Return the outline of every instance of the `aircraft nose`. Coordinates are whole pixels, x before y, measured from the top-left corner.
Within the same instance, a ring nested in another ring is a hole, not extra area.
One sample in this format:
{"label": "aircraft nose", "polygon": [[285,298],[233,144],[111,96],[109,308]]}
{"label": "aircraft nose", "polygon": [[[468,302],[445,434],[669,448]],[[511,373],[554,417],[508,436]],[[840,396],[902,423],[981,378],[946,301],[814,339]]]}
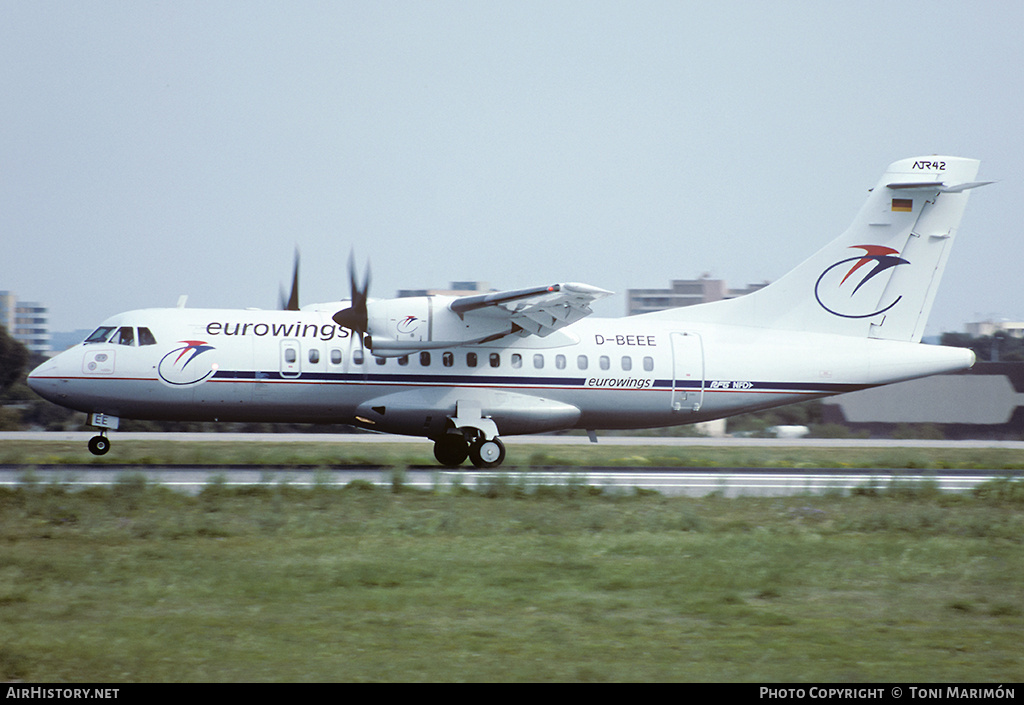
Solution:
{"label": "aircraft nose", "polygon": [[36,367],[31,371],[29,373],[27,377],[27,383],[30,388],[39,393],[39,389],[43,386],[42,380],[44,375],[43,370],[51,364],[51,361],[47,361]]}
{"label": "aircraft nose", "polygon": [[31,371],[27,377],[27,384],[38,395],[51,401],[57,401],[58,393],[57,389],[60,383],[62,366],[59,360],[59,355],[44,362]]}

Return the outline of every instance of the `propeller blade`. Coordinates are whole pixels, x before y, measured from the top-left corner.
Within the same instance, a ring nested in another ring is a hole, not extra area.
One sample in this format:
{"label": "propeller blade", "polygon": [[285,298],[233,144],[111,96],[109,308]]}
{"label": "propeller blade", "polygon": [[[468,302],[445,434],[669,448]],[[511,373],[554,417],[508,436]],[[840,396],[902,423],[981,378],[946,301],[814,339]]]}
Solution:
{"label": "propeller blade", "polygon": [[349,260],[349,265],[351,300],[351,306],[336,313],[332,318],[339,325],[350,329],[359,334],[361,346],[367,332],[368,320],[367,300],[370,281],[370,267],[368,262],[365,272],[363,285],[361,287],[357,278],[354,252],[351,252]]}
{"label": "propeller blade", "polygon": [[292,284],[290,296],[285,300],[283,288],[280,291],[281,310],[299,311],[299,294],[298,290],[299,284],[299,260],[300,260],[298,248],[296,248],[295,253]]}

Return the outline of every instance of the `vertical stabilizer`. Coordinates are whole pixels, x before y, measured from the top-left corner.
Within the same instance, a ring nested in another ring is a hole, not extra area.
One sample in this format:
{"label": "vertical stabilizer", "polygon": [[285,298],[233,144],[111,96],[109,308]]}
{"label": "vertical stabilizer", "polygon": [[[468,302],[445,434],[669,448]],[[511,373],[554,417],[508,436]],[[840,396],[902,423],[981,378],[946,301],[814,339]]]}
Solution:
{"label": "vertical stabilizer", "polygon": [[674,310],[671,315],[682,319],[916,342],[920,340],[971,189],[988,182],[974,182],[980,163],[976,160],[956,157],[932,156],[906,159],[891,164],[846,232],[779,280],[754,293],[736,299]]}

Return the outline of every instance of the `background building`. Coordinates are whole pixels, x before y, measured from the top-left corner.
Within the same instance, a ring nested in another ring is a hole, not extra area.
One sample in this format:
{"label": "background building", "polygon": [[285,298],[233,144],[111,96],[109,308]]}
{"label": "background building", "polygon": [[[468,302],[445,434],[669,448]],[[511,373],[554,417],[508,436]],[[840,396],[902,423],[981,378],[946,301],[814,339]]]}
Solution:
{"label": "background building", "polygon": [[981,321],[977,322],[967,323],[965,327],[968,334],[974,337],[991,336],[1001,333],[1017,338],[1024,338],[1024,322],[1018,321]]}
{"label": "background building", "polygon": [[450,283],[450,289],[408,289],[398,290],[397,295],[399,298],[435,295],[464,296],[490,292],[494,291],[487,282],[467,281],[456,281]]}
{"label": "background building", "polygon": [[43,354],[50,352],[51,348],[48,314],[48,308],[40,303],[19,301],[13,292],[5,291],[0,291],[0,325],[4,326],[12,337],[25,345],[31,352]]}
{"label": "background building", "polygon": [[627,291],[626,310],[627,316],[739,297],[765,287],[769,283],[752,284],[742,289],[730,289],[724,280],[713,279],[706,275],[696,280],[672,280],[670,289],[631,289]]}

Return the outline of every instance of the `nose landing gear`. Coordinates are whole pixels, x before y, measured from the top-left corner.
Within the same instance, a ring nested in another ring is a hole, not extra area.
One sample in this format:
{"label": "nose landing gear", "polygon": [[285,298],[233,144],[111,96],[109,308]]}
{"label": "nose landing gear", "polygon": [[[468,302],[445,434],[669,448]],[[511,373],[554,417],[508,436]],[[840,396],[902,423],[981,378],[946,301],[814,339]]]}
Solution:
{"label": "nose landing gear", "polygon": [[101,434],[91,438],[88,443],[88,447],[91,453],[98,456],[106,454],[110,449],[111,445],[110,440],[105,436],[105,431],[101,431]]}
{"label": "nose landing gear", "polygon": [[111,449],[111,443],[106,435],[109,430],[118,428],[120,418],[102,413],[93,413],[89,415],[89,424],[99,428],[99,435],[92,437],[88,443],[88,447],[91,453],[98,456],[106,454]]}

